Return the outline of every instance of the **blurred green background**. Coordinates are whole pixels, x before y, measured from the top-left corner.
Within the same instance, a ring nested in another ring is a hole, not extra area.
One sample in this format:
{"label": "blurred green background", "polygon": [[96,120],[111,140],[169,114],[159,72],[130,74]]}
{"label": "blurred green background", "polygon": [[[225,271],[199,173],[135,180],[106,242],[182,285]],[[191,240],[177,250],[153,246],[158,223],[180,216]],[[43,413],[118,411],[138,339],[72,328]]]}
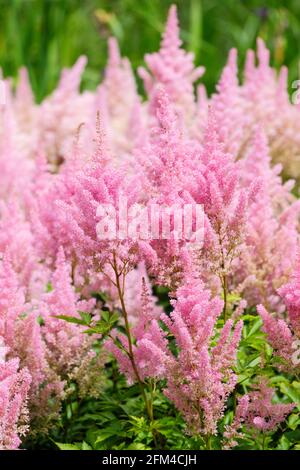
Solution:
{"label": "blurred green background", "polygon": [[290,67],[290,81],[298,76],[298,63],[300,55],[300,0],[271,1],[237,0],[179,0],[174,2],[169,0],[0,0],[0,63],[4,76],[16,76],[18,68],[23,65],[28,66],[31,81],[37,98],[39,101],[55,87],[61,67],[72,65],[80,54],[86,54],[90,60],[83,78],[83,87],[93,89],[99,81],[106,61],[106,39],[113,34],[118,38],[122,53],[130,58],[134,68],[143,62],[143,55],[148,52],[157,50],[169,6],[175,2],[178,6],[184,46],[195,53],[196,63],[205,65],[207,69],[204,79],[209,91],[213,90],[215,83],[225,62],[228,51],[233,46],[238,47],[240,64],[244,61],[245,51],[250,47],[254,47],[257,34],[263,37],[273,53],[272,62],[277,67],[284,63]]}

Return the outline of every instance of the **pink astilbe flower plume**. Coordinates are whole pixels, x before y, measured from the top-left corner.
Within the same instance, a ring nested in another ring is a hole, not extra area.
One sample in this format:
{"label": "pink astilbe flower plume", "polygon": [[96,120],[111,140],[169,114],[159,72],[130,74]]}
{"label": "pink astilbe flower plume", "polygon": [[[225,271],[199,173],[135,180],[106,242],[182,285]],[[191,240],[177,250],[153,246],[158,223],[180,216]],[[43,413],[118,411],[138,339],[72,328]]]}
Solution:
{"label": "pink astilbe flower plume", "polygon": [[112,37],[108,42],[108,62],[105,70],[105,74],[103,82],[99,87],[97,93],[99,101],[99,111],[102,112],[102,104],[104,99],[106,104],[108,133],[111,140],[113,149],[116,154],[124,152],[131,149],[131,143],[127,135],[133,111],[138,98],[136,87],[135,78],[132,71],[130,61],[126,58],[121,58],[118,44],[116,39]]}
{"label": "pink astilbe flower plume", "polygon": [[218,125],[218,131],[221,140],[224,144],[224,149],[236,157],[240,149],[240,143],[243,138],[247,121],[247,116],[244,111],[243,103],[243,99],[241,95],[241,90],[239,86],[237,72],[237,49],[231,49],[229,54],[228,61],[223,71],[219,82],[217,85],[217,93],[212,96],[210,104],[214,110],[215,118]]}
{"label": "pink astilbe flower plume", "polygon": [[280,295],[284,301],[287,308],[289,320],[294,331],[296,335],[300,338],[300,253],[298,252],[296,264],[295,269],[291,277],[290,281],[279,289],[278,291]]}
{"label": "pink astilbe flower plume", "polygon": [[250,306],[261,302],[273,309],[282,310],[282,304],[278,295],[277,290],[287,279],[293,267],[293,259],[296,254],[298,243],[298,229],[300,204],[289,192],[293,184],[283,184],[279,175],[280,167],[272,167],[267,144],[264,134],[257,130],[254,136],[252,146],[244,159],[239,162],[242,181],[244,186],[250,185],[255,177],[260,177],[260,187],[258,195],[251,205],[248,211],[248,218],[245,230],[245,240],[239,260],[236,264],[235,279],[245,284],[241,289]]}
{"label": "pink astilbe flower plume", "polygon": [[296,364],[291,363],[292,356],[295,351],[293,345],[296,338],[293,334],[287,323],[282,319],[278,319],[269,314],[263,306],[259,305],[257,309],[263,321],[263,329],[267,335],[268,340],[274,350],[274,355],[276,359],[276,367],[280,370],[284,370],[290,372],[297,370]]}
{"label": "pink astilbe flower plume", "polygon": [[[95,337],[86,335],[75,325],[61,320],[55,317],[60,315],[80,318],[79,312],[84,312],[88,313],[92,311],[95,305],[95,299],[91,298],[87,300],[81,299],[72,285],[70,264],[66,261],[62,248],[60,249],[56,260],[56,267],[50,279],[51,288],[50,292],[44,294],[42,301],[39,305],[39,312],[42,317],[43,321],[42,331],[44,340],[47,347],[47,359],[51,369],[61,380],[66,382],[72,378],[76,380],[80,390],[85,390],[86,393],[92,392],[93,396],[98,396],[102,387],[102,377],[101,370],[106,360],[106,354],[102,351],[97,354],[92,350],[92,346],[95,341]],[[98,373],[96,376],[94,370],[96,364],[98,368]]]}
{"label": "pink astilbe flower plume", "polygon": [[[232,321],[226,323],[216,346],[211,346],[216,321],[222,309],[223,302],[217,298],[211,298],[209,292],[205,290],[202,282],[195,279],[186,279],[185,283],[177,292],[177,299],[172,302],[174,309],[169,318],[165,313],[160,317],[174,337],[178,351],[178,355],[173,355],[168,347],[167,334],[159,325],[155,319],[148,321],[147,327],[143,319],[144,331],[143,336],[138,338],[134,353],[141,376],[146,377],[166,378],[167,384],[164,393],[175,405],[182,414],[187,424],[189,433],[207,435],[216,434],[217,424],[223,415],[227,398],[234,388],[237,380],[232,368],[234,364],[241,332],[242,322],[238,323],[233,331]],[[125,363],[126,358],[123,354],[121,365],[123,371],[130,375],[130,365]]]}
{"label": "pink astilbe flower plume", "polygon": [[79,94],[79,88],[81,77],[87,61],[86,57],[82,56],[77,61],[72,68],[63,70],[58,87],[54,91],[51,95],[44,100],[40,109],[40,141],[42,141],[49,161],[56,166],[61,164],[64,160],[73,140],[74,134],[79,125],[87,120],[89,115],[89,110],[93,101],[93,96],[87,92]]}
{"label": "pink astilbe flower plume", "polygon": [[82,350],[86,350],[87,346],[85,343],[89,341],[89,338],[82,334],[74,324],[64,322],[54,317],[61,315],[74,316],[80,318],[78,311],[90,311],[95,303],[94,298],[87,301],[81,301],[75,292],[71,282],[70,271],[70,267],[66,261],[64,255],[62,248],[58,254],[56,262],[56,268],[51,278],[51,291],[43,296],[43,302],[39,307],[44,323],[43,330],[43,334],[48,347],[48,359],[54,369],[65,377],[73,366],[78,363]]}
{"label": "pink astilbe flower plume", "polygon": [[190,280],[177,292],[177,300],[173,302],[174,310],[168,320],[166,316],[164,320],[174,337],[179,350],[178,357],[170,355],[166,364],[167,386],[165,391],[166,395],[182,413],[187,423],[189,432],[193,434],[211,435],[217,432],[217,424],[223,415],[227,398],[234,388],[237,379],[232,369],[235,361],[236,352],[241,332],[242,323],[238,323],[231,338],[232,322],[226,323],[216,347],[211,349],[210,343],[213,333],[215,323],[222,309],[222,303],[218,298],[211,299],[209,294],[199,282]]}
{"label": "pink astilbe flower plume", "polygon": [[157,91],[159,85],[163,85],[171,99],[177,110],[184,118],[187,123],[190,123],[195,113],[195,102],[193,90],[193,83],[204,74],[204,67],[195,68],[193,62],[193,54],[185,52],[181,47],[181,41],[179,37],[179,31],[176,6],[172,5],[170,9],[165,31],[162,38],[160,51],[152,54],[146,54],[145,59],[146,64],[150,72],[141,67],[139,69],[139,74],[144,81],[144,85],[149,97],[150,105],[150,109],[155,110],[156,105]]}
{"label": "pink astilbe flower plume", "polygon": [[294,403],[289,404],[273,403],[274,389],[269,386],[266,379],[262,378],[259,383],[253,386],[253,390],[239,399],[238,405],[236,411],[235,418],[231,426],[227,426],[224,436],[228,439],[225,448],[234,447],[237,443],[236,438],[243,438],[243,434],[242,429],[251,434],[257,437],[258,433],[267,433],[276,430],[280,423],[284,421],[286,417],[295,407]]}
{"label": "pink astilbe flower plume", "polygon": [[[5,258],[0,268],[1,290],[0,321],[0,334],[3,339],[5,347],[8,347],[8,357],[18,357],[22,367],[26,367],[29,371],[31,376],[31,386],[29,392],[29,399],[30,419],[35,420],[42,421],[52,413],[52,405],[49,401],[49,397],[55,392],[57,400],[54,404],[54,408],[59,409],[63,390],[63,385],[55,373],[50,369],[47,357],[47,347],[44,341],[41,328],[38,319],[38,315],[31,304],[25,302],[24,291],[19,285],[17,276],[13,269],[9,260]],[[36,421],[36,427],[39,427]]]}
{"label": "pink astilbe flower plume", "polygon": [[299,349],[300,328],[299,327],[300,322],[299,307],[299,255],[298,253],[296,266],[289,282],[280,288],[278,292],[283,299],[287,309],[288,316],[287,321],[271,316],[262,305],[258,305],[257,309],[263,321],[263,328],[267,336],[269,342],[274,350],[274,355],[276,359],[276,365],[279,370],[283,370],[293,374],[298,374],[300,370]]}
{"label": "pink astilbe flower plume", "polygon": [[30,375],[25,368],[19,370],[19,359],[14,359],[6,360],[5,356],[0,358],[0,450],[10,450],[17,449],[21,443],[21,439],[28,431],[28,410],[27,405],[28,395],[31,379]]}

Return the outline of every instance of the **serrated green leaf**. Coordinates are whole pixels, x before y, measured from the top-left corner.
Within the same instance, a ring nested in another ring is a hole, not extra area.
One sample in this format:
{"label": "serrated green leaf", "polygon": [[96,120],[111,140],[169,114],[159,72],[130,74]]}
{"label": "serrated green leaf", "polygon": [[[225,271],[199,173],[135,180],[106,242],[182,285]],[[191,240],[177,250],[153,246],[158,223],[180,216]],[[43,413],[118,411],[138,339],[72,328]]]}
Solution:
{"label": "serrated green leaf", "polygon": [[102,312],[101,310],[101,317],[104,322],[109,322],[110,318],[110,312],[108,311],[103,310]]}
{"label": "serrated green leaf", "polygon": [[91,315],[91,314],[86,312],[80,311],[78,312],[81,318],[87,326],[88,325],[89,325],[91,321],[92,316]]}
{"label": "serrated green leaf", "polygon": [[54,318],[60,319],[70,323],[72,323],[86,326],[86,323],[82,320],[78,318],[65,315],[56,315],[58,316],[54,316]]}
{"label": "serrated green leaf", "polygon": [[288,425],[290,429],[295,430],[296,430],[299,425],[300,427],[300,420],[299,413],[297,414],[291,414],[288,419]]}
{"label": "serrated green leaf", "polygon": [[291,446],[291,444],[287,437],[284,435],[282,435],[279,441],[279,443],[277,447],[278,450],[288,450]]}

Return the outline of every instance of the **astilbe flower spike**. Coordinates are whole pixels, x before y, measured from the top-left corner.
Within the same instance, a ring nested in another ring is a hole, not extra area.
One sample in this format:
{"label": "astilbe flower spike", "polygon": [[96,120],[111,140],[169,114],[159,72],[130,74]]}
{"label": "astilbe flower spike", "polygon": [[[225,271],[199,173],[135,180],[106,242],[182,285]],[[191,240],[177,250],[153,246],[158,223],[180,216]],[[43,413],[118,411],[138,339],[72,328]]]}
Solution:
{"label": "astilbe flower spike", "polygon": [[193,61],[193,54],[185,52],[181,47],[181,41],[179,37],[179,31],[176,6],[174,5],[170,7],[166,28],[161,43],[161,48],[159,52],[151,54],[146,54],[145,61],[150,73],[142,67],[139,68],[139,74],[144,81],[144,85],[149,97],[150,105],[150,109],[155,106],[155,102],[159,85],[163,85],[175,106],[177,110],[181,113],[186,122],[190,124],[195,112],[195,106],[193,88],[193,83],[204,74],[204,67],[194,68]]}
{"label": "astilbe flower spike", "polygon": [[28,395],[31,379],[30,375],[25,368],[19,370],[19,360],[15,359],[5,360],[5,354],[2,353],[0,359],[0,450],[10,450],[17,449],[21,443],[21,439],[28,431],[28,410],[27,405]]}
{"label": "astilbe flower spike", "polygon": [[224,447],[228,449],[238,445],[237,438],[243,439],[245,433],[249,433],[257,438],[260,433],[268,433],[276,430],[279,425],[293,409],[296,405],[293,403],[284,404],[278,403],[273,403],[274,393],[274,389],[269,386],[268,382],[265,378],[261,378],[258,384],[255,384],[250,392],[244,395],[239,399],[234,419],[232,424],[226,427],[224,435],[227,440]]}
{"label": "astilbe flower spike", "polygon": [[274,365],[280,370],[297,373],[297,370],[300,369],[299,365],[292,363],[292,359],[295,352],[296,352],[293,345],[297,338],[292,332],[285,320],[274,317],[269,313],[266,310],[262,305],[258,305],[257,309],[263,321],[263,331],[267,334],[267,338],[274,351],[273,354],[276,361]]}
{"label": "astilbe flower spike", "polygon": [[263,321],[263,328],[267,336],[269,342],[274,350],[274,355],[276,359],[276,367],[281,370],[297,375],[300,371],[299,350],[299,340],[300,336],[299,321],[299,305],[298,301],[299,285],[299,254],[298,254],[296,266],[289,282],[283,286],[278,290],[279,294],[283,299],[287,309],[288,316],[287,321],[273,317],[262,305],[258,305],[257,309]]}
{"label": "astilbe flower spike", "polygon": [[300,338],[300,253],[298,252],[297,260],[296,264],[295,269],[288,283],[281,287],[278,291],[280,295],[284,301],[287,308],[289,320],[292,328],[296,335]]}
{"label": "astilbe flower spike", "polygon": [[142,375],[159,378],[164,377],[167,381],[164,393],[175,405],[182,414],[187,424],[187,431],[191,434],[211,435],[216,434],[218,421],[222,418],[225,408],[226,400],[235,387],[237,378],[232,369],[234,365],[242,327],[242,322],[238,322],[234,329],[230,320],[226,323],[215,346],[211,344],[215,331],[215,324],[222,310],[222,301],[218,298],[211,298],[210,294],[204,287],[202,282],[196,279],[190,278],[177,291],[176,300],[172,301],[174,309],[170,316],[163,314],[160,318],[174,338],[179,355],[174,355],[169,348],[166,333],[155,320],[150,321],[142,338],[138,339],[135,355],[138,366]]}

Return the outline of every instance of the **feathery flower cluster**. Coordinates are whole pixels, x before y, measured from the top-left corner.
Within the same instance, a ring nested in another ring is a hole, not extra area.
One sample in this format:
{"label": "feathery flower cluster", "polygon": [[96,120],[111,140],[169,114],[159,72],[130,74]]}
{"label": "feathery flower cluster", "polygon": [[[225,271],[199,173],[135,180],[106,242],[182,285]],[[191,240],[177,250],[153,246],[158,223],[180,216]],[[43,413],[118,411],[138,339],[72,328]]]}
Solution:
{"label": "feathery flower cluster", "polygon": [[28,392],[31,380],[30,375],[26,369],[19,369],[19,359],[6,360],[2,345],[1,347],[0,368],[0,450],[10,450],[17,449],[21,442],[21,437],[25,435],[28,431],[28,411],[27,406]]}
{"label": "feathery flower cluster", "polygon": [[298,256],[295,270],[293,273],[289,282],[283,286],[278,291],[279,295],[283,298],[288,314],[287,320],[275,318],[270,314],[266,310],[261,304],[257,309],[263,321],[263,328],[267,335],[268,340],[274,350],[274,354],[278,362],[277,366],[279,370],[285,370],[291,373],[298,374],[300,370],[300,354],[299,350],[300,342],[300,321],[299,298],[300,290],[299,277],[300,261]]}
{"label": "feathery flower cluster", "polygon": [[[242,327],[240,320],[233,329],[233,321],[228,320],[221,331],[216,344],[212,346],[212,341],[215,334],[214,326],[222,310],[223,302],[218,298],[212,298],[199,279],[187,278],[183,285],[176,293],[176,300],[171,301],[174,309],[170,315],[162,314],[160,318],[174,340],[178,349],[178,354],[173,354],[169,348],[166,332],[151,314],[153,310],[148,292],[144,284],[142,293],[143,305],[139,322],[134,331],[137,343],[133,351],[140,377],[144,379],[148,377],[158,378],[165,378],[167,382],[164,393],[182,413],[186,421],[189,434],[212,435],[216,433],[217,425],[223,414],[227,398],[235,387],[237,378],[233,370]],[[113,345],[111,349],[117,356],[123,372],[134,381],[134,373],[131,364],[126,355]],[[123,338],[124,348],[128,346]]]}
{"label": "feathery flower cluster", "polygon": [[252,433],[256,438],[259,433],[267,433],[275,430],[278,426],[293,409],[296,404],[287,404],[273,403],[274,389],[268,385],[267,380],[261,379],[259,383],[255,385],[253,390],[239,399],[234,420],[232,424],[226,428],[224,435],[227,440],[226,449],[238,445],[234,438],[242,436],[238,432],[242,426],[248,433]]}

